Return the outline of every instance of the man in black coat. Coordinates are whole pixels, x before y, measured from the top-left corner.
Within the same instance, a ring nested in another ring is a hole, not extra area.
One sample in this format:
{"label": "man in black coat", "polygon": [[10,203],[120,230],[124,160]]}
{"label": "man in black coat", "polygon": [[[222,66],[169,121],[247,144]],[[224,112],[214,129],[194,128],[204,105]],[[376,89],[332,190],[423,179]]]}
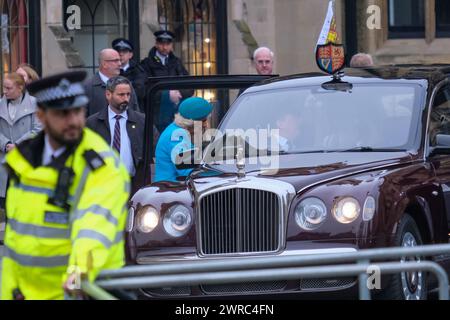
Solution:
{"label": "man in black coat", "polygon": [[[130,109],[129,105],[131,97],[131,81],[119,75],[108,80],[106,87],[106,98],[109,104],[104,109],[97,113],[92,115],[87,119],[86,126],[101,135],[111,147],[118,152],[132,179],[133,192],[142,184],[143,154],[143,144],[145,124],[145,115]],[[159,138],[156,130],[154,130],[154,142]]]}
{"label": "man in black coat", "polygon": [[[83,83],[86,94],[89,99],[89,103],[87,107],[87,117],[88,117],[107,108],[108,104],[105,94],[106,86],[106,82],[111,78],[120,75],[120,69],[121,63],[119,54],[116,50],[109,48],[102,50],[99,54],[99,71],[92,77]],[[134,89],[132,88],[130,104],[129,106],[131,110],[139,111],[138,99]]]}
{"label": "man in black coat", "polygon": [[[190,75],[183,65],[180,59],[173,54],[173,40],[175,36],[172,32],[163,30],[154,33],[156,40],[155,45],[150,51],[148,57],[141,61],[141,65],[149,77],[178,76]],[[165,91],[156,97],[155,103],[159,110],[154,110],[155,123],[160,133],[173,121],[179,103],[183,100],[193,95],[194,90],[171,90],[169,91]]]}
{"label": "man in black coat", "polygon": [[119,53],[121,61],[120,75],[125,77],[130,80],[137,95],[141,111],[144,110],[145,86],[147,78],[146,72],[140,64],[136,63],[133,58],[134,54],[134,47],[131,42],[124,38],[116,38],[112,43],[112,48]]}

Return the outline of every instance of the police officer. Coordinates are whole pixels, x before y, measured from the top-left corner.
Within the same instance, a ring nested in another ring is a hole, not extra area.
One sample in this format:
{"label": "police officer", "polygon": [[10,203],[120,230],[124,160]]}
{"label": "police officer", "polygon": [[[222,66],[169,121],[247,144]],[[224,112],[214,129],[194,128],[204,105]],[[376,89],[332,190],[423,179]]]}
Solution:
{"label": "police officer", "polygon": [[[179,76],[189,75],[188,71],[184,67],[180,59],[173,54],[173,41],[175,37],[174,33],[165,30],[161,30],[154,33],[156,40],[155,45],[150,51],[148,57],[141,61],[141,65],[146,72],[148,77]],[[154,100],[159,109],[154,113],[156,126],[159,132],[162,132],[173,120],[174,115],[177,111],[178,104],[184,99],[193,95],[194,91],[192,90],[172,90],[163,92]]]}
{"label": "police officer", "polygon": [[[183,101],[179,107],[179,112],[175,115],[175,119],[173,123],[167,127],[161,135],[156,148],[155,182],[166,181],[177,182],[180,177],[185,177],[189,175],[191,171],[190,169],[177,169],[176,164],[177,156],[181,153],[191,150],[194,146],[193,142],[201,139],[208,124],[208,118],[214,108],[209,102],[202,98],[196,97],[192,97]],[[197,133],[195,130],[196,128],[201,128]],[[199,124],[197,127],[196,122]]]}
{"label": "police officer", "polygon": [[118,52],[120,56],[121,64],[120,75],[125,77],[130,80],[135,91],[138,97],[140,109],[144,111],[145,85],[147,77],[145,71],[141,65],[135,62],[133,58],[134,54],[134,47],[131,42],[124,38],[116,38],[112,43],[112,48]]}
{"label": "police officer", "polygon": [[36,97],[38,106],[37,115],[45,130],[33,139],[23,142],[6,156],[6,166],[10,173],[11,179],[6,205],[9,222],[5,234],[5,256],[3,260],[2,281],[0,295],[1,299],[63,299],[66,293],[73,294],[80,284],[79,280],[84,278],[93,281],[101,270],[119,268],[124,265],[124,247],[123,234],[127,214],[126,205],[129,195],[129,177],[125,168],[116,155],[100,136],[85,127],[85,107],[88,101],[81,83],[86,76],[84,70],[56,75],[31,83],[27,88],[32,96]]}

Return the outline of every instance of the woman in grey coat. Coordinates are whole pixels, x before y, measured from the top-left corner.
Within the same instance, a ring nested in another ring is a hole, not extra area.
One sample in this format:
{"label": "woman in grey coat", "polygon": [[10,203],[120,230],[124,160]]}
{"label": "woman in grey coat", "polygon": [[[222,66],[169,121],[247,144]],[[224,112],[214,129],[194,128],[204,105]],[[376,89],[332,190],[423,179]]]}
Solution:
{"label": "woman in grey coat", "polygon": [[[4,95],[0,102],[0,161],[3,162],[6,153],[15,148],[15,146],[23,141],[33,137],[41,130],[41,125],[35,114],[37,106],[35,98],[30,96],[25,89],[25,81],[22,76],[16,73],[12,73],[5,76],[3,83],[3,91]],[[0,165],[0,198],[2,207],[4,207],[4,197],[5,199],[8,176],[4,167]]]}

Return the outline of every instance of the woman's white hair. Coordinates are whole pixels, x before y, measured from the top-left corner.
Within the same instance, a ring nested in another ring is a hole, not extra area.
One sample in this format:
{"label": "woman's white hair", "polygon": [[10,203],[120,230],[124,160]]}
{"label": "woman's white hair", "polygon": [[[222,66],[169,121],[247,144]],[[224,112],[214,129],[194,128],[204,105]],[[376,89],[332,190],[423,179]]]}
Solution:
{"label": "woman's white hair", "polygon": [[184,118],[180,113],[176,113],[178,114],[175,114],[175,118],[174,120],[175,124],[184,129],[188,130],[194,127],[195,121],[191,119]]}

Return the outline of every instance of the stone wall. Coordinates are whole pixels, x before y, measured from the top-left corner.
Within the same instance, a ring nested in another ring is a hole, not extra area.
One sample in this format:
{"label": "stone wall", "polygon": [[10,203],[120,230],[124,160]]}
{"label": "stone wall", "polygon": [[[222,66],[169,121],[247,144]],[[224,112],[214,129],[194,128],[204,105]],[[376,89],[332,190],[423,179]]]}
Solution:
{"label": "stone wall", "polygon": [[[229,30],[229,57],[230,73],[234,74],[243,73],[255,73],[249,53],[248,43],[243,38],[242,31],[236,27],[236,21],[241,21],[247,24],[250,31],[259,46],[267,46],[275,52],[275,72],[284,75],[302,72],[308,72],[319,71],[316,65],[314,55],[315,46],[321,30],[328,6],[328,0],[247,0],[232,0],[228,2]],[[337,0],[336,5],[336,12],[338,30],[343,41],[343,1]]]}
{"label": "stone wall", "polygon": [[77,52],[73,47],[71,43],[70,36],[63,27],[63,15],[62,0],[47,0],[45,1],[41,1],[41,9],[42,59],[42,72],[43,76],[67,70],[68,67],[72,68],[81,67],[83,63],[80,58]]}
{"label": "stone wall", "polygon": [[[446,38],[435,38],[434,0],[427,0],[425,16],[426,34],[423,39],[388,39],[388,0],[362,0],[357,2],[358,18],[358,50],[370,53],[374,56],[375,63],[379,65],[398,64],[419,64],[448,63],[450,60],[450,39]],[[367,27],[367,20],[369,16],[366,9],[371,5],[377,5],[381,10],[381,28],[372,30]]]}
{"label": "stone wall", "polygon": [[140,0],[140,9],[141,13],[140,22],[140,56],[142,60],[147,57],[149,50],[154,46],[155,40],[153,33],[159,29],[157,7],[157,0]]}

